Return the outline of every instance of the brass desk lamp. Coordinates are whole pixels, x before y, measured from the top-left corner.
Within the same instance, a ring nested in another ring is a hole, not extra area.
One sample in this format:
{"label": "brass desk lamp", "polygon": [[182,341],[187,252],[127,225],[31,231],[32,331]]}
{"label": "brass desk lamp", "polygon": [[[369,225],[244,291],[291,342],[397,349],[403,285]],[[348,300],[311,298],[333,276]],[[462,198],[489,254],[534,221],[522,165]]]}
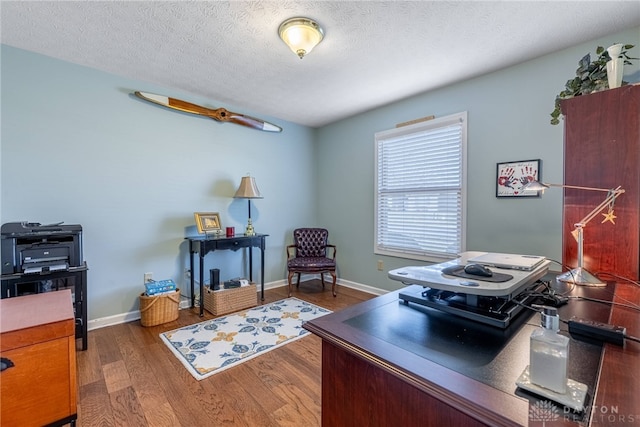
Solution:
{"label": "brass desk lamp", "polygon": [[578,244],[578,250],[577,254],[578,262],[578,266],[571,270],[558,276],[557,279],[564,282],[587,286],[602,287],[607,285],[583,267],[584,257],[583,249],[584,227],[595,217],[607,207],[607,213],[603,213],[604,218],[601,223],[609,221],[613,224],[616,217],[614,214],[614,200],[626,191],[619,186],[613,189],[608,189],[557,184],[541,183],[537,181],[532,181],[524,186],[523,189],[542,192],[549,187],[556,187],[567,188],[591,191],[597,191],[606,192],[607,194],[604,200],[582,219],[574,224],[575,229],[571,233]]}

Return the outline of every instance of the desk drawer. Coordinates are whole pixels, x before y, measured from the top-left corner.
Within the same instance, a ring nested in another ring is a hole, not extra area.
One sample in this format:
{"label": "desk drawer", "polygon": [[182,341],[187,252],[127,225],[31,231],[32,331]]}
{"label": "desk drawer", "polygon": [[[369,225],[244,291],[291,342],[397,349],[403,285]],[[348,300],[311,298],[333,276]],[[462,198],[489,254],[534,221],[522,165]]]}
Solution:
{"label": "desk drawer", "polygon": [[46,425],[76,414],[76,399],[75,340],[71,337],[64,337],[0,353],[2,357],[10,360],[14,365],[0,373],[1,407],[1,414],[2,426],[14,426],[18,427]]}
{"label": "desk drawer", "polygon": [[235,250],[241,248],[249,247],[253,246],[253,239],[241,238],[230,238],[228,239],[220,240],[215,242],[216,249],[221,250]]}

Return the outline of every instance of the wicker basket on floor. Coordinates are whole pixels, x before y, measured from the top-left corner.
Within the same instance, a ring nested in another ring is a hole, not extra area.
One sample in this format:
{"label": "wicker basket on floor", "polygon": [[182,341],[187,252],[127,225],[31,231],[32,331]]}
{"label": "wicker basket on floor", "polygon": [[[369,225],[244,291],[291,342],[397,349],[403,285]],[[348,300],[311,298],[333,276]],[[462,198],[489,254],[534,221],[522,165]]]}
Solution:
{"label": "wicker basket on floor", "polygon": [[175,292],[156,296],[148,296],[143,293],[140,296],[140,306],[141,324],[146,327],[150,326],[154,326],[176,320],[179,315],[180,292],[177,288]]}
{"label": "wicker basket on floor", "polygon": [[205,287],[204,296],[204,308],[215,316],[235,312],[247,308],[253,307],[257,305],[257,289],[255,283],[248,286],[242,286],[237,288],[227,289],[221,289],[213,292],[209,287]]}

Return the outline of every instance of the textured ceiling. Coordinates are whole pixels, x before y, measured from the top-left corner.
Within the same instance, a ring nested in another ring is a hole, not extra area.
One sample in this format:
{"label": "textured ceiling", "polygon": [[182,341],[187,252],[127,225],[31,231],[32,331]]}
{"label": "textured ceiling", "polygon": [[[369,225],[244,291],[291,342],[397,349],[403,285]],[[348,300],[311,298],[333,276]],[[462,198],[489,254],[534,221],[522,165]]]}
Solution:
{"label": "textured ceiling", "polygon": [[[547,1],[281,1],[201,1],[177,2],[155,1],[56,1],[42,2],[4,1],[0,3],[2,43],[134,79],[173,88],[223,103],[209,107],[234,107],[236,111],[270,116],[313,127],[317,127],[393,101],[518,63],[580,43],[640,25],[640,1]],[[282,21],[295,16],[306,16],[319,22],[325,31],[325,40],[301,61],[278,37],[277,28]]]}

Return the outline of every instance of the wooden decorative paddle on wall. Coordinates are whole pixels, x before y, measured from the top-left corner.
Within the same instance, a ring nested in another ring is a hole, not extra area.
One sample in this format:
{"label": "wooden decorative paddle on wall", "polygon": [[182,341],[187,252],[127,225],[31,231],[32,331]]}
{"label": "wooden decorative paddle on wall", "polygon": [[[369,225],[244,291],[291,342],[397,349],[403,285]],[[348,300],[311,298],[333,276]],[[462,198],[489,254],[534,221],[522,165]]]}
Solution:
{"label": "wooden decorative paddle on wall", "polygon": [[241,114],[229,111],[223,108],[213,109],[204,107],[174,98],[171,98],[166,96],[137,91],[133,93],[141,99],[176,110],[193,114],[205,116],[220,122],[229,122],[263,131],[272,132],[281,132],[282,128],[271,123],[255,118]]}

